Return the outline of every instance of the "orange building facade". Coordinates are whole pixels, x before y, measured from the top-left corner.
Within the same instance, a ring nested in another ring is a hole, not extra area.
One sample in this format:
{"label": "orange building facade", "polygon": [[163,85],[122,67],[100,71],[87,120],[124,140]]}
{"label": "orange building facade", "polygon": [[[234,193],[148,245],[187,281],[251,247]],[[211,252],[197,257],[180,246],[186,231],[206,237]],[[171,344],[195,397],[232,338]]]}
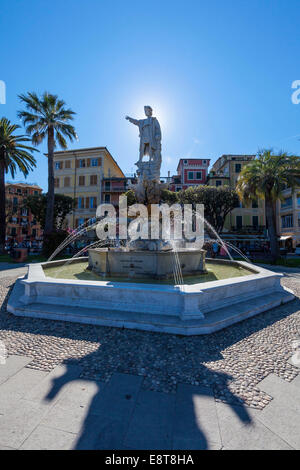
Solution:
{"label": "orange building facade", "polygon": [[42,230],[39,223],[34,218],[29,208],[25,206],[25,201],[28,196],[40,194],[43,190],[38,185],[22,183],[6,183],[6,212],[7,216],[6,223],[6,243],[12,243],[32,242],[41,240],[42,234]]}

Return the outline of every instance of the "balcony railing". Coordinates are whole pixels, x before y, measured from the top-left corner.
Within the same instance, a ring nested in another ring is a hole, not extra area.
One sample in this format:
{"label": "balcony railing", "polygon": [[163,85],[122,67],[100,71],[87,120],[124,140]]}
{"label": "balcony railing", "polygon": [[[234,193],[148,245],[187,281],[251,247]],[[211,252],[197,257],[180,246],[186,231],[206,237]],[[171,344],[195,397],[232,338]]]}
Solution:
{"label": "balcony railing", "polygon": [[128,188],[124,187],[110,187],[110,188],[103,186],[102,190],[104,191],[102,192],[117,192],[122,193],[126,192]]}

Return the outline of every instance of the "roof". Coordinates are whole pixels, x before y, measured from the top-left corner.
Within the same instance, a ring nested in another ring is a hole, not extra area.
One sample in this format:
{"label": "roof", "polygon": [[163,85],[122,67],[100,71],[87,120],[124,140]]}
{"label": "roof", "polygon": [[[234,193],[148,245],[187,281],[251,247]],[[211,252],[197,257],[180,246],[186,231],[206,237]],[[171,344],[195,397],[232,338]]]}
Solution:
{"label": "roof", "polygon": [[19,186],[29,188],[34,188],[42,190],[42,188],[35,183],[31,183],[15,182],[8,182],[4,184],[6,185],[4,186]]}
{"label": "roof", "polygon": [[[124,176],[125,177],[124,173],[123,172],[118,164],[108,149],[104,146],[99,146],[101,147],[93,147],[77,149],[65,150],[60,151],[56,151],[54,152],[54,156],[57,156],[62,155],[68,153],[72,154],[90,151],[97,151],[101,150],[101,151],[105,150],[116,165]],[[48,154],[46,152],[44,155],[48,156]]]}
{"label": "roof", "polygon": [[186,160],[190,161],[197,160],[203,160],[210,161],[211,159],[207,157],[201,157],[197,158],[180,158],[177,166],[177,171],[180,164],[180,162]]}

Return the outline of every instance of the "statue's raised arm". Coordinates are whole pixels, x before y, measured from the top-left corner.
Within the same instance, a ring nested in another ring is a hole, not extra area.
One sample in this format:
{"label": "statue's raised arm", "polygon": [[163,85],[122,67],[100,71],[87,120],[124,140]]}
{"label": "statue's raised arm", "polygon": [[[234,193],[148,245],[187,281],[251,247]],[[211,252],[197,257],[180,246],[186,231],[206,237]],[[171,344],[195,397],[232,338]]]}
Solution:
{"label": "statue's raised arm", "polygon": [[125,117],[127,121],[128,119],[129,121],[130,122],[135,125],[139,126],[139,120],[132,118],[128,116]]}

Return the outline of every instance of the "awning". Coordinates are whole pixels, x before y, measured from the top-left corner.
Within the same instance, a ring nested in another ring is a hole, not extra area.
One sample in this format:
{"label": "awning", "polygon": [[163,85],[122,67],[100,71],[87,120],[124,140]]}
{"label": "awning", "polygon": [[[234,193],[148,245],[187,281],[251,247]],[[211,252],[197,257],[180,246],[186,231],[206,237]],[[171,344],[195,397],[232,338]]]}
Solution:
{"label": "awning", "polygon": [[288,239],[292,239],[292,236],[281,236],[280,239],[280,241],[284,241]]}

